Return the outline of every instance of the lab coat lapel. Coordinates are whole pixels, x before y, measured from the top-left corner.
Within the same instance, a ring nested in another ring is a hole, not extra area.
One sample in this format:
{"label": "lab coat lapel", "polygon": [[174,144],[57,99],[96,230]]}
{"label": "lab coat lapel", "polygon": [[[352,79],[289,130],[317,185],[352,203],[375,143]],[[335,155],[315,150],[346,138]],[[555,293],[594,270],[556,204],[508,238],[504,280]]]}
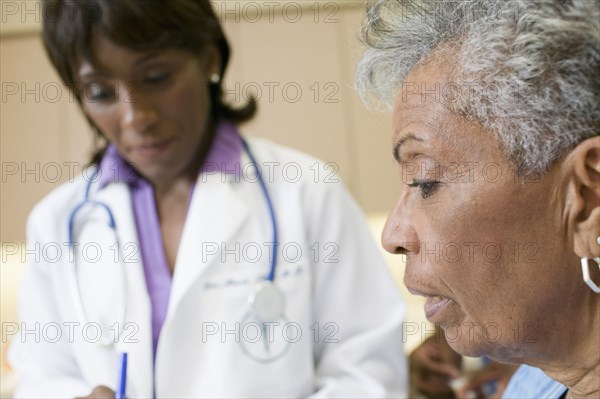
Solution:
{"label": "lab coat lapel", "polygon": [[[128,352],[128,368],[127,389],[128,395],[143,397],[153,397],[153,366],[150,301],[147,292],[139,242],[132,207],[130,191],[125,183],[113,183],[96,193],[96,199],[107,204],[113,213],[117,228],[121,251],[119,255],[121,259],[120,266],[125,269],[126,281],[127,285],[125,291],[127,296],[125,314],[125,327],[115,346],[116,352]],[[118,286],[112,290],[118,299],[122,296],[121,280],[108,283]],[[114,368],[110,373],[116,375]]]}
{"label": "lab coat lapel", "polygon": [[246,205],[234,190],[233,184],[239,184],[230,181],[231,175],[218,174],[200,174],[192,198],[179,248],[173,281],[166,325],[186,293],[206,270],[220,263],[220,255],[215,255],[207,257],[204,253],[206,249],[206,244],[221,246],[221,243],[227,243],[240,228],[248,216],[248,209]]}

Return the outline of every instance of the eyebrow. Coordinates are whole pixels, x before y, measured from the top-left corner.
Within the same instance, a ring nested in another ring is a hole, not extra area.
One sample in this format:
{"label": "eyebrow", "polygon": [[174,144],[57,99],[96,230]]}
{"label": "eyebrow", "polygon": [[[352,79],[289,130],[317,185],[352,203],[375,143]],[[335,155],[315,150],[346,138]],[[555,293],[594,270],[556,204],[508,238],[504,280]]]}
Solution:
{"label": "eyebrow", "polygon": [[[148,54],[141,57],[134,62],[132,66],[137,67],[145,62],[146,62],[158,56],[158,51],[152,51],[152,52]],[[91,63],[92,69],[84,74],[80,75],[81,78],[85,78],[93,76],[99,76],[97,75],[105,76],[105,73],[100,70],[95,69]]]}
{"label": "eyebrow", "polygon": [[394,147],[393,151],[393,155],[394,159],[398,162],[401,162],[400,155],[400,147],[407,142],[410,141],[424,142],[424,140],[416,136],[412,133],[410,133],[398,141]]}

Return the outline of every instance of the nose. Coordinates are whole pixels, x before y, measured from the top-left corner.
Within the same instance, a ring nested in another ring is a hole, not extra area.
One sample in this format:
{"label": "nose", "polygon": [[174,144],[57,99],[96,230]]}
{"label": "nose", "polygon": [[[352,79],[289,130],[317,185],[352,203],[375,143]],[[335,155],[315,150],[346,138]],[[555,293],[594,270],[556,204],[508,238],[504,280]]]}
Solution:
{"label": "nose", "polygon": [[395,254],[402,254],[404,255],[418,253],[419,245],[419,238],[412,221],[412,212],[407,200],[407,193],[402,193],[394,208],[390,211],[383,230],[381,239],[384,249],[390,253]]}
{"label": "nose", "polygon": [[123,95],[119,96],[120,106],[120,113],[121,129],[124,131],[133,131],[137,133],[144,133],[151,129],[158,121],[158,111],[148,96],[144,96],[133,84],[125,85],[122,91]]}

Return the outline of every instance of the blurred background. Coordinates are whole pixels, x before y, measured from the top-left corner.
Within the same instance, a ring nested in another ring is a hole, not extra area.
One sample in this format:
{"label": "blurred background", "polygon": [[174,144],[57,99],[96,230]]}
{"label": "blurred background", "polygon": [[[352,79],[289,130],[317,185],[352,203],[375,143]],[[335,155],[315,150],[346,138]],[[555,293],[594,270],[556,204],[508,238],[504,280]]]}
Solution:
{"label": "blurred background", "polygon": [[[219,15],[232,49],[232,57],[224,80],[228,102],[244,104],[251,94],[258,98],[258,116],[240,129],[244,135],[266,138],[303,151],[333,165],[368,217],[374,237],[378,244],[386,213],[393,205],[400,188],[400,176],[391,154],[391,114],[386,111],[369,111],[361,103],[353,84],[354,69],[362,48],[357,38],[364,11],[364,1],[353,0],[335,1],[213,1],[214,7]],[[0,240],[2,244],[1,275],[2,368],[1,377],[2,397],[9,397],[13,377],[5,360],[8,328],[18,322],[15,301],[23,265],[26,217],[34,204],[54,188],[77,175],[88,161],[93,147],[92,133],[73,98],[62,84],[46,57],[39,34],[44,11],[38,1],[1,1],[0,50],[1,109],[0,118],[0,155],[2,168],[0,196]],[[422,299],[412,297],[403,290],[409,305],[405,338],[407,353],[434,330],[423,318]],[[385,258],[400,287],[402,271],[401,258],[385,254]]]}

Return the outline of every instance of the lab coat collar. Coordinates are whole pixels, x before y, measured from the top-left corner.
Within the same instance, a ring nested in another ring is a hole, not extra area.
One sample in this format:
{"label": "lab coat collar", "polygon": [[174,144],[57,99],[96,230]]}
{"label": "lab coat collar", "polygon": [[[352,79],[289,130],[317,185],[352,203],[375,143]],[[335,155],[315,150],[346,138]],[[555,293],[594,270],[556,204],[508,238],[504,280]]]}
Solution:
{"label": "lab coat collar", "polygon": [[207,243],[219,245],[230,242],[249,216],[249,210],[246,204],[235,190],[234,184],[227,178],[225,172],[215,174],[202,174],[198,179],[192,198],[181,240],[177,258],[167,315],[161,335],[165,333],[176,310],[188,291],[196,284],[198,280],[208,269],[219,266],[221,258],[219,254],[208,257],[205,254]]}

